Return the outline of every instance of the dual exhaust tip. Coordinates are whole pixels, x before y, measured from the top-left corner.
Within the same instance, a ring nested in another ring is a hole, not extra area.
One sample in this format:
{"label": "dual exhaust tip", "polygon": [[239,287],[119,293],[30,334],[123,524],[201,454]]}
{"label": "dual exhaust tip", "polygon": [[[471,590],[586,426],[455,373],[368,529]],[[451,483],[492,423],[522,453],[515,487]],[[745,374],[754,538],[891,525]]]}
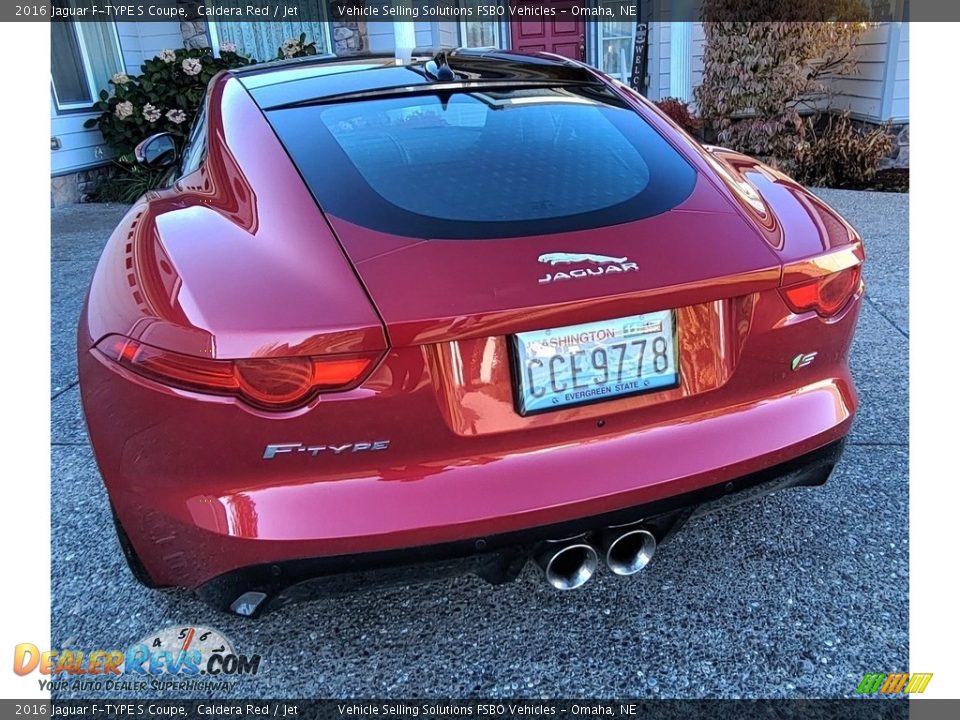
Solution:
{"label": "dual exhaust tip", "polygon": [[636,574],[648,564],[655,554],[657,542],[653,534],[648,529],[633,527],[632,529],[610,528],[602,534],[599,548],[582,538],[546,542],[537,555],[536,560],[549,584],[559,590],[572,590],[580,587],[592,578],[598,568],[601,552],[609,569],[618,576],[630,576]]}

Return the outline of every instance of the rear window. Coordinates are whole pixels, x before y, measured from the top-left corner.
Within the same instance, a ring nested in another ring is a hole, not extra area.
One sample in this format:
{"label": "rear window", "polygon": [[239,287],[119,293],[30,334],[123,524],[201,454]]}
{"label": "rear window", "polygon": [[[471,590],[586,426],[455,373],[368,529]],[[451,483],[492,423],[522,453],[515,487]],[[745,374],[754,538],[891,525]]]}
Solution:
{"label": "rear window", "polygon": [[374,99],[338,104],[269,110],[269,119],[322,208],[330,214],[359,225],[399,235],[453,239],[474,239],[565,232],[628,222],[664,212],[683,201],[692,191],[696,172],[656,131],[612,94],[597,86],[492,90]]}

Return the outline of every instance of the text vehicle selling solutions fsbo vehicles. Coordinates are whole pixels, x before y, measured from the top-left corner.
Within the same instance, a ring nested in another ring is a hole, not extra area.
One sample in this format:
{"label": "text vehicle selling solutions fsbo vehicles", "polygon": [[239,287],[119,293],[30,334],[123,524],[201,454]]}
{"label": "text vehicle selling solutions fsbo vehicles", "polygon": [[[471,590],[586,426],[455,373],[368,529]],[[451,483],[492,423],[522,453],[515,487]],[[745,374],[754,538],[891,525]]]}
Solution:
{"label": "text vehicle selling solutions fsbo vehicles", "polygon": [[215,76],[185,148],[160,134],[142,142],[137,154],[146,164],[171,166],[168,184],[135,203],[105,246],[80,322],[78,350],[82,396],[92,444],[112,505],[122,548],[136,577],[148,585],[193,587],[215,605],[248,616],[315,593],[349,591],[471,572],[497,583],[515,578],[532,558],[557,589],[578,588],[602,566],[618,575],[634,575],[686,518],[777,489],[825,482],[838,458],[858,403],[847,360],[862,294],[863,245],[856,232],[825,203],[785,176],[739,153],[696,143],[640,95],[586,66],[554,56],[463,49],[398,65],[392,58],[313,59],[245,68]]}

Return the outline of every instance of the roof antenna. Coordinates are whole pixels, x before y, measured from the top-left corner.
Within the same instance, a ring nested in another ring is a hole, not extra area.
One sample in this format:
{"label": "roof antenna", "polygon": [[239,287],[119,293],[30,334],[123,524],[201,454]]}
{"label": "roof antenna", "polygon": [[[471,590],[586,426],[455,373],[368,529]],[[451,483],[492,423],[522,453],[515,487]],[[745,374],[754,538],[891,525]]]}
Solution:
{"label": "roof antenna", "polygon": [[434,79],[440,81],[451,81],[455,79],[455,74],[449,66],[447,60],[446,52],[441,51],[436,54],[432,60],[426,62],[424,67],[427,74]]}

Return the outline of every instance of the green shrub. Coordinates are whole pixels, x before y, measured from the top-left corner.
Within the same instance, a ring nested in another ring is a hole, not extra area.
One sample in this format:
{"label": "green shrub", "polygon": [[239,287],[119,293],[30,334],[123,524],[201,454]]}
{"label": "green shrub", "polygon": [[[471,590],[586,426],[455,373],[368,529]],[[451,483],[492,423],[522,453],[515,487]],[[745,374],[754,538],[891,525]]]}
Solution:
{"label": "green shrub", "polygon": [[667,97],[655,102],[655,105],[689,134],[695,136],[699,137],[703,127],[702,121],[692,113],[689,104],[677,98],[671,97]]}
{"label": "green shrub", "polygon": [[851,186],[858,187],[871,180],[876,174],[879,163],[893,148],[893,138],[889,131],[889,125],[867,130],[859,130],[852,125],[848,112],[828,118],[820,133],[811,118],[806,124],[808,137],[796,145],[791,170],[796,180],[808,185],[838,187]]}
{"label": "green shrub", "polygon": [[132,167],[120,166],[116,175],[105,180],[97,187],[92,196],[93,202],[116,202],[130,204],[134,202],[147,191],[157,188],[167,173],[168,169],[151,169],[138,165]]}
{"label": "green shrub", "polygon": [[116,73],[110,81],[113,92],[102,91],[95,107],[102,114],[85,122],[85,127],[98,127],[105,142],[114,151],[117,163],[128,168],[135,164],[133,150],[139,142],[155,133],[170,132],[180,148],[201,105],[210,79],[220,71],[250,64],[255,62],[233,51],[222,52],[220,57],[214,57],[209,48],[165,50],[141,66],[142,75],[129,76],[124,73]]}
{"label": "green shrub", "polygon": [[307,42],[305,33],[301,33],[299,38],[292,38],[285,40],[283,44],[278,48],[278,53],[276,59],[280,60],[285,59],[300,57],[314,56],[318,54],[315,41]]}

